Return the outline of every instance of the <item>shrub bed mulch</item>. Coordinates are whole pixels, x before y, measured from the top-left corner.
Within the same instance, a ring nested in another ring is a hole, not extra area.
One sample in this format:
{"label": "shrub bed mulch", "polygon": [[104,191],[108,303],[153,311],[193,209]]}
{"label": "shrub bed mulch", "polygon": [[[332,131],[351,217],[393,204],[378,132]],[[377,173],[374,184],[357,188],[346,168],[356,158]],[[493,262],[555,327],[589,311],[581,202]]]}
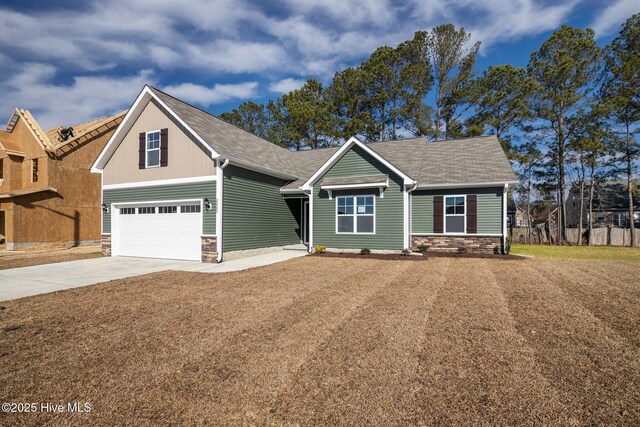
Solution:
{"label": "shrub bed mulch", "polygon": [[464,253],[441,251],[427,251],[427,257],[454,258],[475,258],[488,259],[511,260],[523,260],[527,257],[516,255],[489,254],[485,253]]}
{"label": "shrub bed mulch", "polygon": [[322,257],[337,258],[347,258],[370,259],[385,260],[418,261],[425,261],[428,257],[417,255],[389,254],[376,254],[372,253],[367,255],[363,255],[358,253],[327,252],[323,253],[314,253],[310,256]]}
{"label": "shrub bed mulch", "polygon": [[426,261],[429,257],[440,258],[473,258],[488,259],[511,260],[522,260],[526,258],[516,255],[487,254],[481,253],[465,253],[438,251],[429,251],[424,256],[418,255],[388,254],[374,254],[364,255],[357,253],[343,253],[335,252],[315,253],[311,256],[323,257],[344,258],[371,259],[401,261]]}

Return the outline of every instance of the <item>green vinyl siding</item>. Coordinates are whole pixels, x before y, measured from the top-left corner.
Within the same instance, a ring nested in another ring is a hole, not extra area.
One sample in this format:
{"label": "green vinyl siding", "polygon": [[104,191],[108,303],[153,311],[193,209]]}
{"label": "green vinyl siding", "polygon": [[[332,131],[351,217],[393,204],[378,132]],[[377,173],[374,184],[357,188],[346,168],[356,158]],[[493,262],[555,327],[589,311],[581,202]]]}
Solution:
{"label": "green vinyl siding", "polygon": [[[109,206],[113,203],[145,202],[154,201],[201,199],[208,198],[212,207],[209,211],[203,211],[203,234],[216,235],[215,203],[216,199],[216,181],[205,182],[165,185],[138,187],[115,189],[107,189],[103,190],[103,203]],[[103,233],[111,233],[111,212],[103,215]]]}
{"label": "green vinyl siding", "polygon": [[482,188],[480,189],[433,190],[417,190],[411,193],[412,227],[412,234],[426,234],[433,233],[433,197],[437,195],[466,195],[473,194],[477,195],[477,230],[478,234],[502,234],[502,202],[503,188]]}
{"label": "green vinyl siding", "polygon": [[230,165],[224,169],[223,201],[223,252],[286,245],[300,243],[298,217],[299,219],[300,201],[295,199],[285,200],[280,193],[280,189],[287,181]]}
{"label": "green vinyl siding", "polygon": [[[313,214],[313,244],[342,249],[403,249],[404,240],[403,236],[404,230],[403,219],[404,205],[402,188],[403,180],[359,146],[355,146],[348,151],[314,184],[313,191],[314,195]],[[370,194],[375,196],[375,234],[336,234],[336,196],[345,195],[359,195]],[[326,191],[320,189],[323,179],[327,178],[372,175],[386,173],[389,177],[389,187],[384,190],[384,197],[380,199],[378,189],[345,191],[334,191],[332,200]]]}

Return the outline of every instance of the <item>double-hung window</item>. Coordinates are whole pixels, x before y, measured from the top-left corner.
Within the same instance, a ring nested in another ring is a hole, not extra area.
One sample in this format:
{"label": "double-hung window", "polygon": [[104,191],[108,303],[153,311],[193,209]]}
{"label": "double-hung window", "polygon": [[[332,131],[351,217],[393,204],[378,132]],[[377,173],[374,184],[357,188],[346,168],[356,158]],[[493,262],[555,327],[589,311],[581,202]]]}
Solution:
{"label": "double-hung window", "polygon": [[336,197],[336,233],[371,234],[375,234],[375,197],[372,195],[365,195],[361,196],[340,196]]}
{"label": "double-hung window", "polygon": [[624,212],[614,212],[613,215],[613,225],[619,227],[626,227],[627,223],[627,214]]}
{"label": "double-hung window", "polygon": [[146,132],[146,168],[156,167],[160,167],[160,131],[155,131],[151,132]]}
{"label": "double-hung window", "polygon": [[445,196],[445,213],[444,217],[445,233],[466,233],[466,196]]}

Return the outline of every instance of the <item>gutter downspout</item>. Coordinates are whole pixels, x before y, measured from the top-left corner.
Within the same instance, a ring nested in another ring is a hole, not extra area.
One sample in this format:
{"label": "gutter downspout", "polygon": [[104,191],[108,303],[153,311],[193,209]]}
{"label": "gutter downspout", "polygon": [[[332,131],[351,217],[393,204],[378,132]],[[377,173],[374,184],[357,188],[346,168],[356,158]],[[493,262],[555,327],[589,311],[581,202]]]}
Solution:
{"label": "gutter downspout", "polygon": [[223,235],[223,179],[224,181],[223,171],[229,163],[229,159],[225,159],[224,163],[221,164],[221,159],[216,159],[216,236],[217,234],[216,243],[217,258],[215,262],[220,263],[223,259],[223,247],[222,243]]}
{"label": "gutter downspout", "polygon": [[503,204],[502,227],[502,251],[503,255],[508,254],[509,250],[507,247],[507,201],[508,183],[505,183],[503,190]]}
{"label": "gutter downspout", "polygon": [[309,200],[309,212],[307,220],[308,220],[307,229],[308,227],[308,253],[313,253],[313,187],[311,187],[310,190],[303,190],[303,193],[307,195]]}
{"label": "gutter downspout", "polygon": [[418,185],[416,180],[411,189],[405,189],[406,194],[407,198],[407,215],[406,222],[408,229],[405,233],[407,240],[406,249],[411,247],[412,223],[412,192],[417,189]]}

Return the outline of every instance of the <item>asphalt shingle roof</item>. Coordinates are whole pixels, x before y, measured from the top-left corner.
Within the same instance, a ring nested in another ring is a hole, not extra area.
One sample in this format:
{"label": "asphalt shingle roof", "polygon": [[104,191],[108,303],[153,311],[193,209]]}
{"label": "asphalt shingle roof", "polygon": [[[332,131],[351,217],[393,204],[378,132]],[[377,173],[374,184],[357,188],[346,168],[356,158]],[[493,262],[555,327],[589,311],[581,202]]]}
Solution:
{"label": "asphalt shingle roof", "polygon": [[417,181],[419,186],[438,184],[456,184],[480,182],[496,182],[515,181],[516,177],[508,160],[498,140],[495,136],[478,137],[434,142],[430,142],[423,138],[416,138],[407,140],[372,143],[368,146]]}
{"label": "asphalt shingle roof", "polygon": [[376,175],[359,176],[349,177],[339,177],[325,178],[321,183],[321,185],[338,185],[361,184],[370,184],[377,183],[386,182],[389,176],[385,174],[378,174]]}
{"label": "asphalt shingle roof", "polygon": [[[497,138],[492,136],[430,142],[423,138],[419,138],[371,143],[366,145],[379,154],[396,167],[418,182],[418,186],[438,184],[460,184],[480,182],[496,182],[515,181],[516,177]],[[282,188],[293,190],[297,189],[313,175],[340,147],[335,147],[292,152],[260,138],[159,90],[151,87],[152,91],[199,135],[209,146],[223,157],[256,165],[286,175],[298,177]]]}
{"label": "asphalt shingle roof", "polygon": [[246,162],[287,175],[293,175],[294,169],[289,151],[272,143],[243,130],[191,105],[169,95],[155,88],[149,88],[212,148],[224,158],[229,158]]}

